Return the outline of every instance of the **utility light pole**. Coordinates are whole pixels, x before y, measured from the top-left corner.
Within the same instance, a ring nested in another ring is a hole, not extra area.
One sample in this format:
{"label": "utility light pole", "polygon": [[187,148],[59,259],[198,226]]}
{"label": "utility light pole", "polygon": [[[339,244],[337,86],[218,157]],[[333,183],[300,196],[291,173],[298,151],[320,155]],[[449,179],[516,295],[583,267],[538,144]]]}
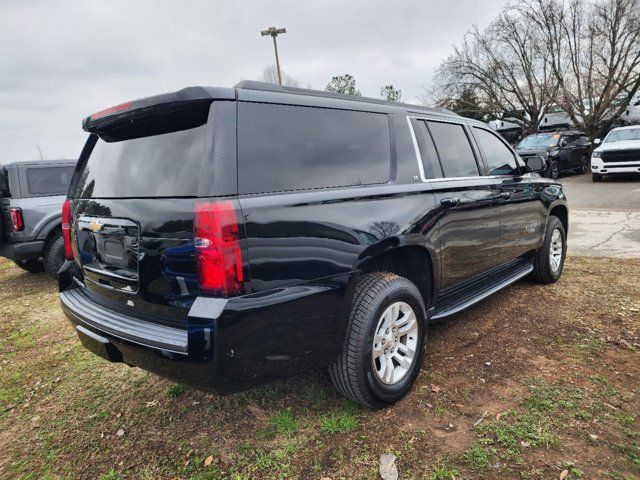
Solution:
{"label": "utility light pole", "polygon": [[278,84],[282,86],[282,81],[281,76],[279,58],[276,37],[280,34],[286,33],[286,28],[269,27],[268,29],[261,31],[261,36],[271,36],[273,39],[274,49],[275,51],[276,65]]}

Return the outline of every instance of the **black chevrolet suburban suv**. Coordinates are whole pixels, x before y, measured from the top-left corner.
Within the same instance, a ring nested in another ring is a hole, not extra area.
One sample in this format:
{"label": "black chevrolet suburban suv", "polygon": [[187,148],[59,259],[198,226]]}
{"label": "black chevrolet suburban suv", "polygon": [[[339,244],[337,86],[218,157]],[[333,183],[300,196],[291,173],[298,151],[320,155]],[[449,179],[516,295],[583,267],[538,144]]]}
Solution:
{"label": "black chevrolet suburban suv", "polygon": [[525,164],[505,141],[484,124],[445,111],[253,82],[242,82],[233,88],[195,87],[110,107],[85,119],[82,127],[90,134],[77,165],[62,216],[67,259],[59,275],[61,304],[85,346],[106,359],[143,368],[183,383],[227,393],[314,368],[327,367],[337,390],[359,403],[374,408],[393,403],[406,394],[417,375],[425,350],[427,323],[455,314],[527,275],[542,283],[555,282],[561,275],[566,249],[568,210],[561,185],[531,172],[544,166],[539,156]]}

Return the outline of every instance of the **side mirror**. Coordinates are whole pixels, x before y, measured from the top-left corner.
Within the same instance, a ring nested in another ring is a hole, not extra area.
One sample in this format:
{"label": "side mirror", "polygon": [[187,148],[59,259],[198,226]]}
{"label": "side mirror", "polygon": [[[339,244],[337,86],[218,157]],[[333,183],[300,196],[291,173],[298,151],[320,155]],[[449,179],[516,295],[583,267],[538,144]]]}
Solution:
{"label": "side mirror", "polygon": [[545,169],[545,162],[543,157],[537,156],[525,157],[525,163],[530,172],[534,173],[541,172]]}
{"label": "side mirror", "polygon": [[567,147],[569,142],[568,141],[566,138],[562,138],[560,141],[559,146],[561,148],[565,148]]}
{"label": "side mirror", "polygon": [[599,138],[598,138],[594,140],[594,144],[599,145],[601,143],[601,139]]}

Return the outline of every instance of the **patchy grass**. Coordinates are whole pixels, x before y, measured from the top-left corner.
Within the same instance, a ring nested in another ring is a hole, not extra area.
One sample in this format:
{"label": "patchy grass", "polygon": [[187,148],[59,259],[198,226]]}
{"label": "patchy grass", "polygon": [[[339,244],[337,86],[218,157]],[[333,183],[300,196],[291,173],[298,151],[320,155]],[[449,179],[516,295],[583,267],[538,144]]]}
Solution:
{"label": "patchy grass", "polygon": [[59,310],[55,284],[44,275],[31,275],[0,259],[0,415],[0,478],[10,480],[124,479],[235,480],[271,479],[377,479],[380,454],[394,453],[401,478],[464,479],[522,478],[536,480],[556,479],[567,469],[567,480],[582,478],[625,480],[640,478],[640,456],[637,413],[640,407],[640,260],[569,258],[563,278],[557,284],[542,286],[523,281],[462,314],[430,328],[427,355],[417,381],[407,398],[391,407],[375,411],[359,408],[336,394],[324,372],[313,373],[229,396],[218,396],[164,380],[139,369],[109,363],[89,353],[79,344],[74,330]]}
{"label": "patchy grass", "polygon": [[354,430],[358,425],[358,418],[351,408],[347,409],[336,409],[321,417],[319,421],[320,429],[324,432],[329,434],[344,433]]}
{"label": "patchy grass", "polygon": [[460,475],[459,470],[446,461],[438,461],[433,467],[429,477],[430,480],[456,480]]}
{"label": "patchy grass", "polygon": [[480,444],[475,444],[464,452],[460,457],[463,463],[470,469],[479,472],[483,472],[489,469],[492,464],[492,460],[495,456],[496,451],[495,448],[488,448],[487,446]]}
{"label": "patchy grass", "polygon": [[269,421],[271,426],[275,429],[276,433],[283,435],[291,434],[297,430],[298,426],[296,421],[295,421],[291,410],[281,410],[276,412],[271,416]]}
{"label": "patchy grass", "polygon": [[173,384],[167,389],[166,394],[167,398],[174,399],[178,398],[179,397],[185,393],[187,389],[187,387],[181,384]]}

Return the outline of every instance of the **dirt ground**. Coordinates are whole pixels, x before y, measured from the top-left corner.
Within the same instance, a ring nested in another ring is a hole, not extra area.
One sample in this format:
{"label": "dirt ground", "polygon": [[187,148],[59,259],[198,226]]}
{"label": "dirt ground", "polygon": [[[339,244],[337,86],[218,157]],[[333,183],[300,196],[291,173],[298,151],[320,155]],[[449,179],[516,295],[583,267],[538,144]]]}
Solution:
{"label": "dirt ground", "polygon": [[362,409],[338,397],[324,372],[314,373],[236,395],[220,397],[172,383],[140,370],[105,362],[84,350],[59,308],[55,284],[45,276],[25,273],[8,262],[0,262],[0,478],[7,479],[248,479],[355,479],[378,478],[379,455],[393,452],[401,479],[617,479],[640,479],[640,259],[569,257],[561,281],[548,287],[522,281],[458,316],[430,328],[428,351],[417,383],[405,400],[380,412]]}

